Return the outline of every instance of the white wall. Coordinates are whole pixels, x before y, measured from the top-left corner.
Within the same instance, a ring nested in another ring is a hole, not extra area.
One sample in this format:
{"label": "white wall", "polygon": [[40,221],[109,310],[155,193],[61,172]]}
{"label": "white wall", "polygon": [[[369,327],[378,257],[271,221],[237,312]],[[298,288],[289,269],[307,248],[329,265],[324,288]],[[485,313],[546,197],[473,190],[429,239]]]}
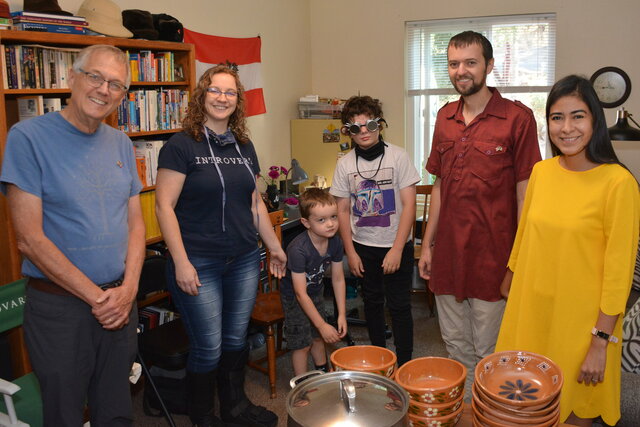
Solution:
{"label": "white wall", "polygon": [[[627,72],[635,86],[625,107],[640,119],[640,0],[538,0],[534,2],[521,0],[468,0],[446,1],[404,0],[310,0],[311,10],[312,92],[330,96],[347,97],[361,92],[382,99],[385,115],[390,125],[386,131],[389,141],[404,146],[405,34],[405,21],[552,12],[557,13],[557,41],[556,80],[572,72],[589,76],[599,68],[605,66],[618,66]],[[615,109],[606,112],[609,126],[615,123]]]}
{"label": "white wall", "polygon": [[[263,171],[273,164],[286,165],[290,162],[290,140],[289,121],[297,116],[297,101],[300,96],[310,92],[311,64],[309,25],[309,0],[237,0],[229,1],[207,0],[113,0],[122,9],[140,9],[156,13],[166,13],[175,17],[191,30],[207,34],[229,37],[253,37],[260,35],[262,39],[262,74],[267,114],[248,118],[248,123],[251,136],[255,144]],[[84,0],[59,0],[58,3],[62,9],[75,14]],[[22,10],[23,0],[9,0],[11,12]]]}

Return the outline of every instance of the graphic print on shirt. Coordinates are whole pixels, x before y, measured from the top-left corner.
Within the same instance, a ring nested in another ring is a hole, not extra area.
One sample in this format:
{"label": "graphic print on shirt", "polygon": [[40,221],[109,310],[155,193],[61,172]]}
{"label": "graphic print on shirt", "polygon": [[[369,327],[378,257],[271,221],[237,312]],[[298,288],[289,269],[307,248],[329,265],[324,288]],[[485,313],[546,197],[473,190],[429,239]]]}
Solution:
{"label": "graphic print on shirt", "polygon": [[253,165],[252,159],[249,157],[241,157],[237,156],[233,157],[226,157],[216,156],[212,158],[211,156],[194,156],[194,165],[203,165],[214,164],[214,162],[218,164],[229,165],[242,165],[245,163],[249,165]]}
{"label": "graphic print on shirt", "polygon": [[352,209],[354,216],[359,218],[356,222],[356,226],[361,227],[389,227],[391,223],[391,215],[396,214],[395,198],[395,194],[393,186],[393,168],[389,167],[378,170],[362,171],[359,173],[352,173],[350,176],[350,185],[351,195],[354,201]]}
{"label": "graphic print on shirt", "polygon": [[323,260],[319,267],[310,272],[305,272],[307,287],[311,287],[312,286],[316,287],[321,285],[323,280],[325,271],[328,266],[331,260],[327,257],[323,259]]}

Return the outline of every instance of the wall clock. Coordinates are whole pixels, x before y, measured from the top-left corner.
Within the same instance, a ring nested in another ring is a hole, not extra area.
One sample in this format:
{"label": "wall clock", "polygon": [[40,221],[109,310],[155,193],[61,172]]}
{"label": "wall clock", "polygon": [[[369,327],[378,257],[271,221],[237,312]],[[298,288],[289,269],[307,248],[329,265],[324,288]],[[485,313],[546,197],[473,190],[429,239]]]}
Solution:
{"label": "wall clock", "polygon": [[627,100],[631,91],[631,82],[629,77],[626,72],[616,67],[603,67],[595,72],[591,77],[590,80],[598,97],[601,104],[604,108],[614,108],[619,106]]}

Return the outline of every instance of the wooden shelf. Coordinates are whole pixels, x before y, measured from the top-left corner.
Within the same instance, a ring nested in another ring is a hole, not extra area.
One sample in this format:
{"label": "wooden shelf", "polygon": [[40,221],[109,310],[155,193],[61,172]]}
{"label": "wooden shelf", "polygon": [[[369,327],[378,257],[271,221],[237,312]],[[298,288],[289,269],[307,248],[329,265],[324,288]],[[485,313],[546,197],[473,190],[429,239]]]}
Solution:
{"label": "wooden shelf", "polygon": [[69,88],[63,88],[59,89],[5,89],[2,91],[6,96],[13,95],[19,96],[28,95],[53,95],[57,94],[70,95],[71,92]]}
{"label": "wooden shelf", "polygon": [[170,297],[169,291],[159,291],[152,294],[147,295],[144,299],[137,301],[138,309],[151,305],[166,298]]}
{"label": "wooden shelf", "polygon": [[60,47],[71,47],[82,48],[90,45],[101,44],[106,44],[116,46],[122,49],[139,50],[170,51],[181,51],[188,52],[193,49],[191,44],[174,42],[158,41],[147,41],[143,40],[96,36],[49,33],[11,30],[2,30],[0,36],[1,43],[22,44],[35,44]]}
{"label": "wooden shelf", "polygon": [[135,138],[167,134],[171,134],[179,132],[183,129],[179,128],[175,128],[177,129],[159,130],[152,131],[132,132],[127,132],[126,134],[131,138]]}
{"label": "wooden shelf", "polygon": [[136,87],[139,86],[151,86],[155,87],[160,86],[164,87],[165,86],[186,86],[188,82],[182,81],[165,81],[161,82],[141,81],[132,81],[130,84],[130,88]]}
{"label": "wooden shelf", "polygon": [[161,242],[164,240],[162,236],[155,236],[157,237],[153,237],[146,240],[146,244],[149,245]]}

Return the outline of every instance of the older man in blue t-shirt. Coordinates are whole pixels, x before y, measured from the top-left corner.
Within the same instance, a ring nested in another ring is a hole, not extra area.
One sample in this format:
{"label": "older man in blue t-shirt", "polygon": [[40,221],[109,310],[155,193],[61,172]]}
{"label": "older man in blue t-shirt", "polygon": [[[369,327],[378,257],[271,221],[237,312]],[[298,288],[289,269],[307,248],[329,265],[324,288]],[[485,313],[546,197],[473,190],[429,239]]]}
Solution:
{"label": "older man in blue t-shirt", "polygon": [[111,46],[95,45],[81,51],[69,73],[70,103],[66,109],[18,123],[9,131],[0,180],[0,189],[7,196],[20,252],[24,255],[22,271],[28,280],[24,325],[26,343],[32,365],[41,386],[45,426],[82,426],[84,405],[88,402],[92,426],[131,426],[133,421],[128,375],[136,349],[135,300],[145,247],[145,232],[139,197],[141,186],[137,175],[131,142],[127,136],[101,122],[119,105],[130,83],[129,61],[123,52]]}

